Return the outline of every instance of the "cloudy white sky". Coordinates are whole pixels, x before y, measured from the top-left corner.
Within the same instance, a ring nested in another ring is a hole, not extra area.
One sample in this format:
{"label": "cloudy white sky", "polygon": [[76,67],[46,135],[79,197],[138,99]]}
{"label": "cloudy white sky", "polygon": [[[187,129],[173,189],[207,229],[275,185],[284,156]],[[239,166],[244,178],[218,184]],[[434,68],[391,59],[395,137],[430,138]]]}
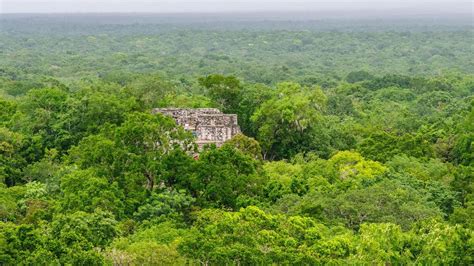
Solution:
{"label": "cloudy white sky", "polygon": [[386,11],[394,10],[419,11],[442,13],[472,13],[473,9],[473,5],[471,0],[293,0],[213,0],[0,0],[0,13],[44,13],[85,12],[154,12],[160,13],[181,12],[226,12],[273,11],[348,11],[363,10]]}

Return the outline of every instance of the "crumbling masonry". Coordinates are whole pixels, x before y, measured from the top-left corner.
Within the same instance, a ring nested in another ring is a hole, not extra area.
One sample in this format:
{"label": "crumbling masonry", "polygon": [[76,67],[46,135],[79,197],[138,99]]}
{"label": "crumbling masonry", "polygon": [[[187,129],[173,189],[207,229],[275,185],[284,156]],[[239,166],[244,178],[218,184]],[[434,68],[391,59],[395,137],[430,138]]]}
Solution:
{"label": "crumbling masonry", "polygon": [[182,109],[180,108],[157,108],[153,109],[153,113],[161,113],[173,117],[177,124],[183,126],[185,130],[191,131],[196,138],[196,142],[200,148],[207,144],[214,144],[219,147],[225,142],[241,132],[237,120],[237,114],[223,114],[220,110],[213,108]]}

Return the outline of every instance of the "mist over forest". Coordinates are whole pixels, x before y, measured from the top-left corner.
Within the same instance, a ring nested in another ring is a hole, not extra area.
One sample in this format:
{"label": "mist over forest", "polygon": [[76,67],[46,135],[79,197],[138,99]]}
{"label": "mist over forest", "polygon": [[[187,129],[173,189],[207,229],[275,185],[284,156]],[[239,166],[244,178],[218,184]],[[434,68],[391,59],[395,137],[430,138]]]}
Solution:
{"label": "mist over forest", "polygon": [[[121,13],[42,13],[0,13],[0,265],[302,265],[341,264],[474,265],[474,57],[472,13],[459,7],[445,10],[438,6],[420,9],[360,10],[355,9],[297,12],[255,12]],[[214,109],[237,115],[240,132],[229,140],[199,147],[200,134],[168,116],[151,111],[155,108]]]}

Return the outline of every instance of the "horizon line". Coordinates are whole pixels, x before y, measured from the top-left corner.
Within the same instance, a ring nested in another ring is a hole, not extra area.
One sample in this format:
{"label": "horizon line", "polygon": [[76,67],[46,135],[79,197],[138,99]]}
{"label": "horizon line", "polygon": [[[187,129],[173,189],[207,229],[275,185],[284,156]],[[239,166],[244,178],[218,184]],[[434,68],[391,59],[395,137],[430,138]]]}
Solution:
{"label": "horizon line", "polygon": [[[158,15],[169,14],[173,15],[188,14],[207,14],[211,15],[216,14],[263,14],[299,14],[303,13],[307,14],[326,13],[330,12],[333,16],[336,13],[346,14],[351,13],[357,14],[360,12],[383,13],[389,11],[407,11],[403,8],[391,8],[389,9],[362,9],[342,10],[338,9],[324,10],[311,10],[307,11],[303,10],[293,10],[289,11],[277,10],[246,10],[232,11],[228,10],[216,11],[154,11],[150,12],[138,11],[80,11],[42,12],[2,12],[0,9],[0,15],[4,14],[15,15],[46,15],[65,14],[69,15],[80,14],[127,14]],[[422,10],[413,10],[413,12],[408,12],[404,14],[390,14],[393,15],[412,15],[416,14],[423,15],[469,15],[472,19],[473,15],[469,10],[465,12],[461,11],[439,12],[433,11],[419,12]]]}

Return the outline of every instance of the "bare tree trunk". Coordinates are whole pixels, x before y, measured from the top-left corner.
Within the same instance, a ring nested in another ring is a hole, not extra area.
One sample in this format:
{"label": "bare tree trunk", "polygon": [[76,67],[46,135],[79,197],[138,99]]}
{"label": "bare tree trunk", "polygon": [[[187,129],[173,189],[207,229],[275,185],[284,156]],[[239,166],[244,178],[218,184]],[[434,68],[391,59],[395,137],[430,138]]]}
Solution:
{"label": "bare tree trunk", "polygon": [[154,175],[148,171],[145,174],[145,175],[147,179],[147,183],[146,188],[151,191],[152,189],[153,191],[154,185]]}

